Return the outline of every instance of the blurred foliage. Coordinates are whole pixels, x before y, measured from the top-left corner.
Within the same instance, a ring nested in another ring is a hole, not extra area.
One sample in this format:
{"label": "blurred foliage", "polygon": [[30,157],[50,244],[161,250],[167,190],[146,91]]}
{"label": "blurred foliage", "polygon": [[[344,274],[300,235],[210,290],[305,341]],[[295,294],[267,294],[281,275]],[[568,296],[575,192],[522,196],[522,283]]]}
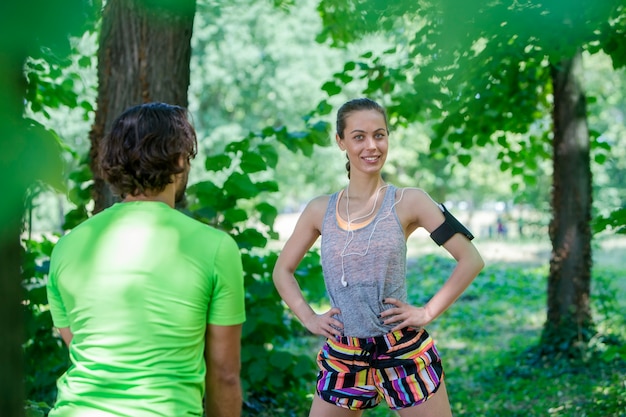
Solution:
{"label": "blurred foliage", "polygon": [[[513,34],[535,19],[545,19],[542,10],[522,1],[517,9],[498,11],[510,17],[505,25],[495,12],[480,16],[484,5],[464,2],[452,16],[472,22],[469,26],[420,17],[415,11],[437,12],[424,2],[319,2],[322,21],[314,13],[318,1],[309,0],[294,8],[291,1],[260,2],[241,0],[227,3],[199,1],[194,27],[192,72],[189,101],[201,147],[188,192],[187,214],[232,234],[242,249],[248,312],[242,354],[246,415],[305,415],[316,369],[305,330],[283,305],[270,280],[277,253],[267,246],[278,237],[273,223],[280,212],[296,209],[315,194],[330,192],[345,184],[344,158],[332,145],[332,112],[344,99],[366,94],[388,106],[393,144],[386,170],[387,179],[400,185],[424,187],[438,200],[468,201],[476,208],[491,201],[524,202],[539,213],[546,212],[550,182],[549,90],[546,65],[554,35],[573,43],[582,33],[552,31],[540,39]],[[547,364],[532,367],[524,350],[533,342],[545,308],[545,284],[535,271],[489,270],[440,321],[439,327],[449,329],[442,346],[449,340],[463,344],[460,352],[468,361],[453,366],[474,376],[464,385],[462,376],[449,371],[449,377],[466,391],[454,390],[453,405],[458,415],[507,415],[503,410],[517,407],[533,384],[519,385],[511,399],[497,397],[508,376],[521,384],[527,376],[549,384],[539,371]],[[93,37],[88,34],[71,44],[75,51],[69,59],[37,54],[26,63],[28,116],[34,129],[47,130],[64,154],[65,176],[57,181],[58,188],[67,190],[63,224],[56,233],[72,228],[89,216],[91,175],[85,158],[95,99],[95,53]],[[591,34],[589,57],[590,123],[593,134],[596,192],[609,198],[598,199],[597,231],[620,227],[611,211],[625,201],[622,180],[626,172],[623,136],[624,102],[625,71],[614,71],[598,51],[610,52],[613,64],[619,68],[624,18],[620,14]],[[28,412],[45,414],[54,394],[54,380],[65,369],[67,358],[64,346],[52,331],[49,312],[42,294],[48,258],[55,236],[33,236],[23,241],[26,326]],[[296,276],[311,303],[321,303],[325,293],[317,251],[312,251],[300,266]],[[421,301],[449,268],[446,260],[425,258],[413,275],[423,277],[411,287],[415,302]],[[609,364],[622,363],[625,353],[596,337],[603,350],[602,373],[610,382],[624,373],[612,373]],[[607,383],[597,383],[607,408],[625,405],[619,383],[612,389]],[[462,28],[502,27],[492,38],[454,36]],[[478,365],[492,359],[506,368],[520,367],[520,373],[480,379],[503,370],[479,370]],[[472,408],[479,390],[486,391],[502,414]],[[607,306],[598,327],[617,318],[608,291],[593,291],[607,298],[598,305]],[[32,190],[32,207],[44,204],[44,188]],[[498,347],[506,340],[520,356]],[[451,74],[459,67],[468,69],[457,79]],[[604,330],[620,333],[617,321]],[[572,398],[583,398],[571,382]],[[453,3],[446,0],[439,6],[450,9]],[[559,369],[573,369],[564,361]],[[468,327],[468,316],[478,325]],[[543,373],[555,379],[560,373]],[[462,16],[472,6],[476,12]],[[434,35],[441,43],[428,41]]]}
{"label": "blurred foliage", "polygon": [[23,241],[24,250],[23,275],[23,284],[25,291],[25,328],[26,340],[24,345],[25,367],[25,382],[27,398],[48,404],[53,404],[56,396],[56,380],[69,366],[69,358],[67,349],[57,333],[53,329],[52,319],[48,307],[45,283],[49,265],[49,257],[54,246],[53,242],[46,238],[39,240],[28,239]]}
{"label": "blurred foliage", "polygon": [[[24,113],[20,109],[27,100],[45,99],[45,88],[39,90],[37,86],[46,84],[44,80],[37,79],[27,67],[25,80],[20,78],[20,70],[28,56],[32,58],[26,65],[38,66],[35,62],[61,62],[72,52],[67,38],[84,32],[92,22],[91,18],[98,10],[98,1],[87,1],[65,0],[53,3],[37,0],[28,3],[12,2],[4,2],[0,8],[0,25],[2,32],[0,39],[0,48],[3,52],[0,61],[0,74],[3,81],[2,88],[3,94],[0,102],[1,126],[8,131],[2,131],[0,146],[0,171],[5,203],[0,206],[0,222],[5,223],[5,216],[13,216],[15,212],[21,210],[22,199],[24,190],[38,179],[58,184],[61,182],[59,160],[60,151],[54,134],[31,120],[18,118]],[[59,86],[48,105],[56,105],[55,101],[63,101],[64,86]],[[56,88],[48,84],[47,88]],[[37,74],[41,68],[37,67]]]}

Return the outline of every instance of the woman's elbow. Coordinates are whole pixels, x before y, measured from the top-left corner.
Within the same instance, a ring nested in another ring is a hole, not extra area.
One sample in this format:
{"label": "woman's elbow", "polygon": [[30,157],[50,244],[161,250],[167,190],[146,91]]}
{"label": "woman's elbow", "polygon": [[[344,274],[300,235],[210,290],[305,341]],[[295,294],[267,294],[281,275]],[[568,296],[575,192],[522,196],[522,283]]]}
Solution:
{"label": "woman's elbow", "polygon": [[485,266],[485,262],[481,255],[477,253],[476,254],[473,260],[474,269],[476,273],[476,275],[481,272],[484,268]]}

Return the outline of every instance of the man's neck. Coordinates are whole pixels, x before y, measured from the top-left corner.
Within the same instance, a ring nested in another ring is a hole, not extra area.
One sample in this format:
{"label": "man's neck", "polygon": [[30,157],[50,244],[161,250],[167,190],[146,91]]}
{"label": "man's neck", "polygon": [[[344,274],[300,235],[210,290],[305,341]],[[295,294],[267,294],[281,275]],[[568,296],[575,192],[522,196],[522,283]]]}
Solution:
{"label": "man's neck", "polygon": [[152,201],[153,202],[162,202],[167,204],[174,209],[175,205],[175,196],[173,190],[170,189],[170,187],[166,187],[166,189],[161,192],[153,194],[147,193],[149,194],[127,195],[122,202]]}

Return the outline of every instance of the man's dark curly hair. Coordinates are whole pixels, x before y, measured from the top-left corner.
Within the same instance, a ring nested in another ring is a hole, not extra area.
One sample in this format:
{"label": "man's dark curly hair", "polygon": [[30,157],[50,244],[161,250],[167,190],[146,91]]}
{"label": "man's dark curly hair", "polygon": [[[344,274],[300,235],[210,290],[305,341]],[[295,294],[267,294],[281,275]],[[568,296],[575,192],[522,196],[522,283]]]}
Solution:
{"label": "man's dark curly hair", "polygon": [[128,195],[136,196],[141,194],[162,192],[169,183],[173,182],[173,176],[184,171],[186,166],[181,165],[181,157],[185,163],[196,156],[197,148],[197,140],[195,131],[189,121],[187,110],[182,107],[156,102],[134,106],[124,111],[113,123],[111,130],[101,142],[98,154],[99,164],[103,177],[111,186],[114,192],[124,197]]}

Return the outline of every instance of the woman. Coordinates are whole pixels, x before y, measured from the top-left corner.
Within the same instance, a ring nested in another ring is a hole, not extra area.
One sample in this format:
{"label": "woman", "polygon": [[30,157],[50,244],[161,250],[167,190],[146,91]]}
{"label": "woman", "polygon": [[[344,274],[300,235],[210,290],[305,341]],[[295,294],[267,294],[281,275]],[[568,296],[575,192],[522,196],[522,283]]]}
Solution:
{"label": "woman", "polygon": [[[338,110],[336,141],[340,149],[346,152],[349,182],[346,188],[333,194],[316,197],[306,206],[276,263],[273,276],[275,285],[282,298],[311,333],[328,338],[317,356],[320,369],[310,417],[359,416],[363,410],[377,405],[383,400],[402,417],[417,416],[451,416],[440,357],[432,339],[424,328],[446,310],[463,292],[484,266],[482,258],[470,241],[473,237],[444,207],[437,204],[421,189],[411,188],[400,189],[385,183],[381,175],[388,151],[388,126],[384,109],[374,101],[363,98],[347,102]],[[406,303],[406,240],[419,226],[423,228],[456,259],[457,265],[445,283],[424,306],[414,306]],[[321,254],[324,277],[332,308],[323,314],[315,313],[304,298],[294,275],[300,262],[320,235]]]}

